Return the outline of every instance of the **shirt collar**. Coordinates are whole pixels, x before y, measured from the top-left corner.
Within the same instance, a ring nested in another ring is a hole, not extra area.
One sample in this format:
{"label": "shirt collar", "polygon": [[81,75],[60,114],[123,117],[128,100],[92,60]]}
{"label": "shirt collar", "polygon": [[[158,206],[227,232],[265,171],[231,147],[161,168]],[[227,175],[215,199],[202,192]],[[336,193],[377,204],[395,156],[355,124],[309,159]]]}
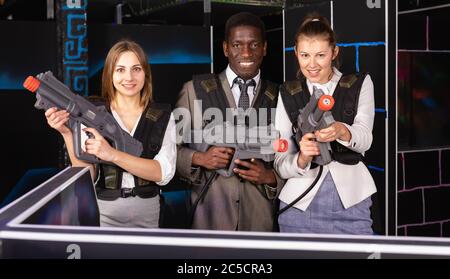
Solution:
{"label": "shirt collar", "polygon": [[324,84],[312,83],[308,80],[307,79],[307,84],[308,88],[312,95],[313,89],[312,91],[313,86],[315,86],[321,89],[327,94],[332,94],[333,91],[342,76],[342,74],[337,68],[333,67],[333,74],[332,78],[328,82]]}
{"label": "shirt collar", "polygon": [[[233,86],[233,82],[234,80],[237,76],[237,74],[231,69],[229,65],[228,65],[225,72],[227,79],[227,80],[229,84],[231,89]],[[253,80],[255,81],[256,87],[259,83],[260,79],[260,70],[258,70],[258,74],[254,77],[253,76]]]}

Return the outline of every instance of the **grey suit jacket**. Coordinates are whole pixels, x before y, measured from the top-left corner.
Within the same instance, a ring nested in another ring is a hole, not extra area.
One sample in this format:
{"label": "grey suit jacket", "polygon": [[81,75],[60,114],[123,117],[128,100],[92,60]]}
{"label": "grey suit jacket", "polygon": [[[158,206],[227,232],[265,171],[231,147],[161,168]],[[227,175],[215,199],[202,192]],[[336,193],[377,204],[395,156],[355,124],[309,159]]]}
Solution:
{"label": "grey suit jacket", "polygon": [[[275,207],[276,196],[285,182],[277,176],[277,186],[275,189],[264,185],[255,185],[246,181],[241,181],[238,177],[234,176],[228,177],[218,176],[211,184],[203,200],[199,202],[195,212],[194,219],[192,227],[196,229],[229,230],[258,231],[273,231],[273,219]],[[177,172],[192,183],[192,193],[191,198],[193,203],[195,201],[206,180],[205,177],[212,175],[212,171],[207,171],[202,168],[192,168],[192,157],[195,151],[182,143],[178,145],[177,164]],[[191,113],[191,129],[201,129],[199,122],[194,123],[193,118],[201,115],[193,116],[194,110],[193,108],[196,97],[192,81],[185,83],[179,95],[176,107],[187,108]],[[230,87],[226,78],[225,71],[218,75],[222,86],[225,92],[229,107],[236,107]],[[254,100],[257,98],[260,90],[258,86]],[[201,109],[196,111],[201,114]]]}

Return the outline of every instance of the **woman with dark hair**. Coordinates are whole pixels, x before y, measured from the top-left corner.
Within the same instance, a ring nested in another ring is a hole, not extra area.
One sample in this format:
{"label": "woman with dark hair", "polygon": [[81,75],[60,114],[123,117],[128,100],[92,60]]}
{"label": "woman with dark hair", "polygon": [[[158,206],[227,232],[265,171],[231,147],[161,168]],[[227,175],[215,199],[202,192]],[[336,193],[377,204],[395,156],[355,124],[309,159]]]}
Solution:
{"label": "woman with dark hair", "polygon": [[[303,134],[298,142],[289,144],[290,152],[277,154],[274,165],[279,175],[287,181],[279,196],[280,208],[278,220],[281,232],[352,234],[373,234],[370,212],[372,194],[376,192],[376,186],[368,170],[362,161],[364,153],[370,148],[372,141],[372,131],[374,119],[374,92],[372,80],[369,75],[360,73],[343,75],[337,68],[337,58],[340,50],[336,43],[335,34],[326,18],[317,14],[308,15],[299,28],[295,38],[295,54],[299,64],[298,80],[285,82],[280,89],[280,98],[277,107],[275,125],[283,138],[292,138],[293,133],[297,128],[297,116],[309,101],[314,90],[322,90],[323,94],[332,96],[336,100],[331,112],[335,122],[325,128]],[[319,142],[330,144],[332,160],[319,166],[313,159],[320,154]]]}
{"label": "woman with dark hair", "polygon": [[158,227],[160,219],[160,191],[159,187],[168,183],[174,176],[176,161],[175,123],[169,106],[152,102],[152,80],[150,67],[145,53],[139,45],[132,41],[122,40],[117,43],[110,49],[105,61],[102,77],[102,100],[97,100],[99,105],[104,105],[114,117],[122,129],[141,142],[143,146],[143,151],[140,157],[134,156],[114,148],[93,128],[86,127],[84,131],[94,136],[85,141],[85,151],[108,163],[96,165],[79,160],[74,154],[72,132],[66,125],[69,115],[66,111],[53,108],[48,109],[45,114],[49,125],[58,131],[63,136],[72,166],[90,166],[92,178],[96,181],[96,187],[100,212],[100,222],[102,226],[145,227],[150,228]]}

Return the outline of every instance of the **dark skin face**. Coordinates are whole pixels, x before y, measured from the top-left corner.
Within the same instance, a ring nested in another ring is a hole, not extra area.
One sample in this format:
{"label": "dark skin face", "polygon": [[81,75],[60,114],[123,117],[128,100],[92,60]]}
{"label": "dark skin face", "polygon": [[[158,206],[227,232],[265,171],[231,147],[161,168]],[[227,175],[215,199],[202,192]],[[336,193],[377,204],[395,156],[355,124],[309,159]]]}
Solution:
{"label": "dark skin face", "polygon": [[224,54],[228,59],[231,69],[239,76],[245,80],[250,79],[256,76],[262,62],[263,58],[266,54],[267,43],[263,42],[260,30],[258,28],[251,26],[237,26],[229,30],[230,34],[228,40],[223,42],[223,48]]}

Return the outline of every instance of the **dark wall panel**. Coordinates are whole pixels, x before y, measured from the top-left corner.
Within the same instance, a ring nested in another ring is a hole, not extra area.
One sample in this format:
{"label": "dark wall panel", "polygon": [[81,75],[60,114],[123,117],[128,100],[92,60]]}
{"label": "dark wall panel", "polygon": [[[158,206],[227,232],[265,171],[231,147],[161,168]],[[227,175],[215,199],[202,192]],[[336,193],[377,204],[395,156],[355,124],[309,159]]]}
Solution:
{"label": "dark wall panel", "polygon": [[426,17],[422,15],[418,14],[406,14],[404,15],[399,15],[398,26],[398,48],[401,49],[413,49],[413,50],[426,48]]}
{"label": "dark wall panel", "polygon": [[0,203],[21,177],[29,168],[57,167],[57,154],[58,138],[56,133],[48,128],[42,111],[34,109],[35,95],[22,87],[23,82],[27,76],[32,75],[48,70],[56,71],[56,28],[54,22],[42,22],[0,21],[0,35],[8,40],[2,41],[2,50],[0,54],[0,101],[2,105],[0,112],[0,119],[2,119],[3,132],[0,138],[0,145],[3,146],[2,157],[3,164],[0,170]]}
{"label": "dark wall panel", "polygon": [[385,1],[380,1],[380,8],[376,7],[370,8],[366,1],[356,0],[346,0],[344,1],[333,1],[334,19],[334,29],[338,36],[338,41],[343,42],[353,42],[357,41],[361,42],[370,41],[385,41],[385,31],[384,27],[385,17]]}
{"label": "dark wall panel", "polygon": [[54,22],[0,21],[0,33],[2,37],[2,45],[0,53],[0,90],[23,90],[22,83],[28,75],[33,75],[46,70],[56,71],[56,26]]}

